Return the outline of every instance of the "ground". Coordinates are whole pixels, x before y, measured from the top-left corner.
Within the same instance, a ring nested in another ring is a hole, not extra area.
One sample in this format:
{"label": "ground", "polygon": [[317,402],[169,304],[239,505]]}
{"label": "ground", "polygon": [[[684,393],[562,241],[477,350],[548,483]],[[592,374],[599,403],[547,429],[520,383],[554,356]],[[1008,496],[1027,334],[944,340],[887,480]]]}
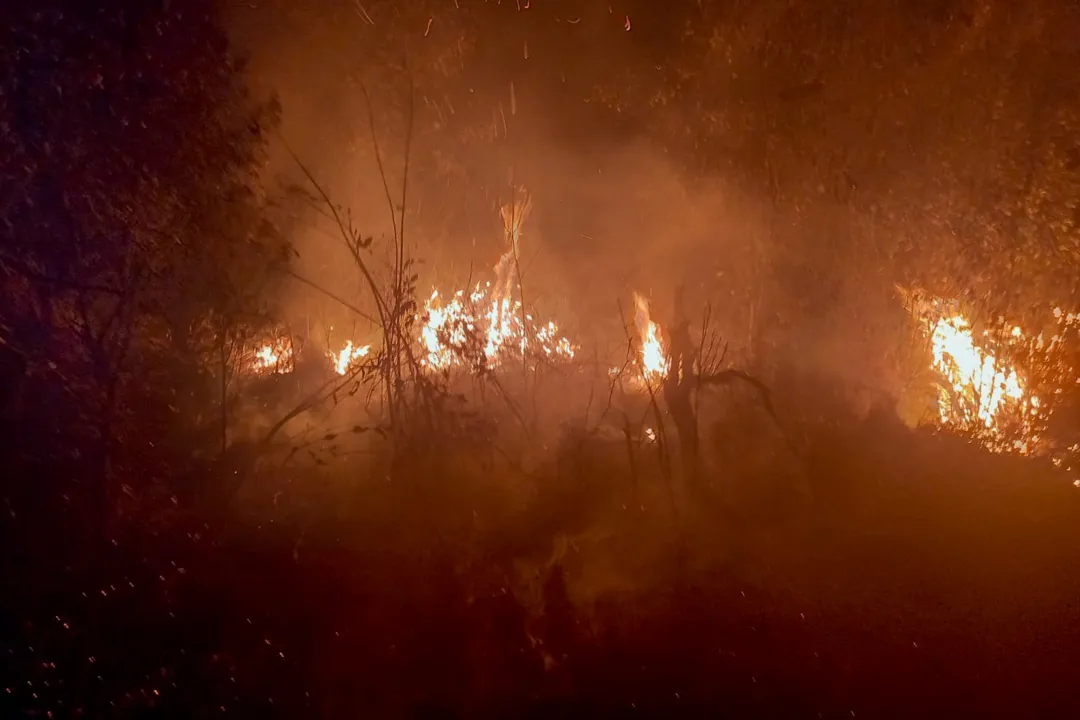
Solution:
{"label": "ground", "polygon": [[994,457],[946,437],[864,425],[822,434],[803,459],[815,490],[813,507],[786,506],[768,491],[736,508],[704,502],[672,519],[666,514],[561,492],[554,501],[537,498],[501,529],[488,527],[486,542],[462,530],[485,516],[484,504],[471,514],[450,490],[431,503],[400,503],[368,494],[368,515],[345,513],[316,527],[246,518],[219,529],[189,519],[184,527],[128,530],[106,558],[87,558],[78,545],[9,517],[5,530],[21,542],[6,554],[0,707],[5,717],[506,717],[626,716],[789,717],[1069,717],[1080,711],[1072,672],[1080,660],[1080,541],[1075,531],[1080,491],[1032,462]]}

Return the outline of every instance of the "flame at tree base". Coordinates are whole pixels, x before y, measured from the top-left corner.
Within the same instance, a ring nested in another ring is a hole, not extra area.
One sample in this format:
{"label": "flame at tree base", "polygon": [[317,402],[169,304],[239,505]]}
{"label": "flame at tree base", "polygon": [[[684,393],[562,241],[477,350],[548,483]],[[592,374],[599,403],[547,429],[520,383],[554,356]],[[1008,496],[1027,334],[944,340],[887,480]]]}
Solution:
{"label": "flame at tree base", "polygon": [[670,367],[670,362],[660,337],[659,326],[651,320],[648,301],[641,295],[635,292],[633,296],[635,307],[635,323],[638,333],[638,339],[640,344],[639,353],[642,379],[651,384],[661,381],[666,377]]}

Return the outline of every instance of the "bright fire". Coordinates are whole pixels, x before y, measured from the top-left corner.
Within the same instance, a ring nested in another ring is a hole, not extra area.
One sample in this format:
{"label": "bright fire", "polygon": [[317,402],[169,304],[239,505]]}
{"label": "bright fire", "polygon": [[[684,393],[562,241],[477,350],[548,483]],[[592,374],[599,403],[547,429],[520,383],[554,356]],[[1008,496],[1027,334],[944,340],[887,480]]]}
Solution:
{"label": "bright fire", "polygon": [[434,291],[426,303],[420,341],[424,351],[423,364],[433,369],[444,370],[459,365],[496,367],[507,353],[522,356],[531,350],[546,358],[569,360],[575,356],[575,346],[560,334],[555,322],[537,323],[531,314],[523,313],[520,301],[497,297],[490,284],[476,287],[467,297],[464,291],[458,291],[444,304],[438,291]]}
{"label": "bright fire", "polygon": [[[558,325],[551,321],[539,321],[525,311],[521,302],[513,297],[515,288],[520,288],[517,276],[517,255],[522,225],[532,205],[528,195],[520,191],[512,203],[500,210],[509,247],[496,264],[494,283],[479,284],[469,293],[459,289],[445,304],[438,291],[434,291],[425,304],[417,340],[422,348],[421,363],[429,369],[445,370],[459,365],[473,369],[497,367],[507,354],[524,357],[531,352],[536,359],[569,360],[575,358],[576,346],[560,333]],[[290,372],[293,347],[286,337],[254,350],[252,370],[257,373]],[[358,346],[350,339],[341,350],[326,352],[335,373],[344,375],[372,350],[370,345]]]}
{"label": "bright fire", "polygon": [[355,362],[365,357],[370,353],[371,345],[355,346],[351,340],[346,343],[344,348],[338,352],[328,352],[327,354],[332,364],[335,371],[338,375],[346,375]]}
{"label": "bright fire", "polygon": [[288,373],[291,369],[293,352],[291,343],[288,338],[279,338],[271,343],[264,344],[254,349],[250,367],[257,374],[265,374]]}
{"label": "bright fire", "polygon": [[1075,372],[1068,364],[1063,353],[1066,337],[1080,325],[1080,317],[1055,310],[1056,329],[1051,333],[1031,333],[1000,318],[991,328],[977,332],[953,304],[934,297],[919,297],[904,290],[913,313],[921,322],[929,340],[933,368],[942,379],[938,394],[938,414],[941,425],[971,434],[990,450],[1023,454],[1048,454],[1059,466],[1076,454],[1073,448],[1057,448],[1044,436],[1064,383],[1076,381]]}
{"label": "bright fire", "polygon": [[633,296],[635,305],[635,325],[638,331],[639,349],[639,357],[642,379],[650,384],[662,380],[666,375],[669,369],[670,363],[660,338],[659,328],[656,323],[651,320],[648,301],[641,295],[635,292]]}
{"label": "bright fire", "polygon": [[[1016,405],[1028,405],[1036,413],[1040,405],[1039,398],[1026,392],[1025,387],[1016,370],[1006,365],[989,352],[976,345],[970,325],[961,315],[939,318],[931,331],[931,345],[935,367],[944,377],[952,388],[952,394],[943,389],[939,395],[939,410],[942,423],[950,424],[961,423],[967,425],[977,422],[990,431],[996,428],[1002,416],[1016,410]],[[1022,338],[1022,330],[1015,326],[1010,335],[1015,338]]]}
{"label": "bright fire", "polygon": [[517,254],[522,224],[531,206],[528,196],[523,194],[511,204],[502,208],[501,213],[509,247],[495,266],[495,283],[478,284],[469,294],[460,289],[444,304],[441,296],[436,289],[425,304],[419,341],[424,351],[423,364],[432,369],[445,370],[459,364],[475,368],[497,366],[507,353],[524,356],[531,350],[541,357],[568,360],[574,358],[575,346],[560,334],[555,322],[537,322],[513,296],[517,277]]}

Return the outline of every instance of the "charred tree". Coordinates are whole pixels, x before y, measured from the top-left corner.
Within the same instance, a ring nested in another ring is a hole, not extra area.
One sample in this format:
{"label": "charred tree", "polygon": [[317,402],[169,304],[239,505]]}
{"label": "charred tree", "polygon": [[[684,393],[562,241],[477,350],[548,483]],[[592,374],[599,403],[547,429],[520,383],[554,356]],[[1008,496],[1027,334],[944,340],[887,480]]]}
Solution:
{"label": "charred tree", "polygon": [[696,384],[695,365],[696,353],[685,310],[684,289],[681,285],[676,291],[674,305],[673,323],[667,333],[669,346],[670,366],[663,382],[663,396],[676,427],[678,436],[683,480],[686,487],[692,489],[699,485],[700,450],[697,417],[693,402],[693,394]]}

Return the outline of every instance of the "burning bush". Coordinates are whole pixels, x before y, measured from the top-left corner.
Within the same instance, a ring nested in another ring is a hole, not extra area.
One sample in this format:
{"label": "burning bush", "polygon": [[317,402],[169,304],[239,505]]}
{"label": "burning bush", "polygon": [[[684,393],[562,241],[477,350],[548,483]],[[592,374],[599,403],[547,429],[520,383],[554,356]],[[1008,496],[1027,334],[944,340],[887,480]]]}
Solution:
{"label": "burning bush", "polygon": [[1067,463],[1066,457],[1076,452],[1075,444],[1048,437],[1047,430],[1053,415],[1064,401],[1068,389],[1078,381],[1069,357],[1080,337],[1080,315],[1055,308],[1049,313],[1046,326],[1037,332],[1026,331],[1021,325],[999,317],[974,324],[956,303],[925,295],[904,291],[910,312],[923,333],[928,346],[929,364],[937,376],[936,419],[941,427],[970,436],[992,451],[1051,456],[1058,465]]}

